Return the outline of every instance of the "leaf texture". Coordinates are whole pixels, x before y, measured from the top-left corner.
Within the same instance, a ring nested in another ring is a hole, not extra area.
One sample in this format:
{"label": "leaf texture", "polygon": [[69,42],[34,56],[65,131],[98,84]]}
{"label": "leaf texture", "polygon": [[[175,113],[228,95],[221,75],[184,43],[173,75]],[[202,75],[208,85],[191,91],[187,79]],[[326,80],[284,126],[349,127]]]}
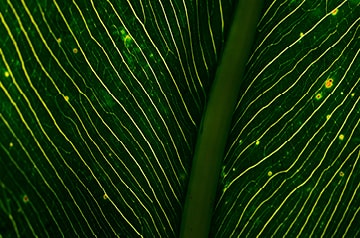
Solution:
{"label": "leaf texture", "polygon": [[193,150],[202,112],[233,9],[232,1],[109,1],[21,1],[1,0],[0,5],[0,74],[0,237],[58,236],[73,237],[77,236],[122,237],[174,237],[178,234],[185,191]]}
{"label": "leaf texture", "polygon": [[216,237],[359,237],[360,201],[359,191],[360,171],[359,162],[360,150],[360,1],[268,1],[258,27],[257,41],[254,46],[253,54],[249,60],[243,86],[234,115],[232,127],[224,162],[213,221],[211,236]]}

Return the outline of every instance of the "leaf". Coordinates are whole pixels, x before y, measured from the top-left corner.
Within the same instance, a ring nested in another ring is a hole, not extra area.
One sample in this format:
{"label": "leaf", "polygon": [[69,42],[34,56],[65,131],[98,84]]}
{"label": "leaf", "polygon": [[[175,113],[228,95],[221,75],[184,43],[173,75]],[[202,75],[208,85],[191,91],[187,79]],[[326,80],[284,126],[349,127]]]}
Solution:
{"label": "leaf", "polygon": [[[227,37],[236,1],[139,1],[90,1],[22,1],[0,0],[0,237],[60,236],[139,237],[177,237],[180,232],[180,224],[197,136],[215,74]],[[226,148],[210,232],[210,237],[249,236],[295,236],[356,237],[360,234],[355,222],[359,219],[359,161],[360,154],[359,109],[359,32],[359,0],[329,1],[289,1],[266,1],[250,57],[248,61]]]}
{"label": "leaf", "polygon": [[203,108],[223,43],[225,33],[230,22],[233,2],[222,3],[214,1],[9,1],[0,3],[1,36],[0,47],[1,64],[0,97],[1,108],[0,113],[0,182],[1,186],[0,207],[0,235],[7,236],[78,236],[173,237],[178,234],[192,155]]}
{"label": "leaf", "polygon": [[355,1],[297,1],[297,3],[275,2],[268,6],[258,25],[259,31],[252,56],[248,62],[244,83],[233,118],[233,122],[224,161],[212,227],[212,235],[218,237],[271,237],[359,237],[359,230],[355,221],[359,220],[360,199],[359,195],[360,121],[360,3]]}
{"label": "leaf", "polygon": [[209,233],[217,185],[221,168],[226,141],[231,123],[232,115],[234,111],[237,98],[239,94],[239,89],[243,81],[241,77],[244,71],[246,62],[249,56],[250,50],[256,30],[256,26],[262,7],[262,0],[255,0],[250,3],[246,1],[240,1],[237,6],[232,25],[222,57],[221,62],[217,69],[216,75],[210,93],[205,112],[204,112],[198,137],[191,169],[191,173],[184,206],[181,226],[180,237],[206,237]]}

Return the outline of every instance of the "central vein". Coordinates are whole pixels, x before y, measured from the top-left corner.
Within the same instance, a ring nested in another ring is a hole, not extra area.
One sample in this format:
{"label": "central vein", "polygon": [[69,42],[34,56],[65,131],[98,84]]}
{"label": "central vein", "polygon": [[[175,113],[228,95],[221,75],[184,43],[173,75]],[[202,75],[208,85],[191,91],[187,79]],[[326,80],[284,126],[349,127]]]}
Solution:
{"label": "central vein", "polygon": [[216,73],[215,79],[210,94],[205,113],[202,119],[202,128],[198,135],[198,139],[195,150],[187,194],[183,213],[180,236],[185,238],[192,237],[200,238],[208,236],[213,210],[213,206],[221,168],[224,151],[233,114],[238,96],[243,74],[253,40],[259,15],[262,8],[262,0],[240,0],[235,13],[234,19],[223,54],[220,65]]}

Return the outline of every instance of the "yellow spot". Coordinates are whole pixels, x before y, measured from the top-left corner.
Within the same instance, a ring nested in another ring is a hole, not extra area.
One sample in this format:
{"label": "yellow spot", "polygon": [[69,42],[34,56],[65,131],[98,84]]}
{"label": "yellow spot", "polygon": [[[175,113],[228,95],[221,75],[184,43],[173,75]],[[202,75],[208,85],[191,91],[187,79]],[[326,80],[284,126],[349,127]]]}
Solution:
{"label": "yellow spot", "polygon": [[29,201],[29,197],[25,194],[23,197],[23,201],[24,203],[28,203]]}
{"label": "yellow spot", "polygon": [[260,143],[260,141],[258,139],[255,143],[255,145],[259,145]]}
{"label": "yellow spot", "polygon": [[301,38],[305,35],[304,34],[303,32],[300,32],[299,36],[300,34],[300,38]]}
{"label": "yellow spot", "polygon": [[4,74],[5,77],[9,77],[10,75],[11,74],[7,71],[5,71]]}
{"label": "yellow spot", "polygon": [[61,43],[62,39],[61,38],[57,38],[57,42],[60,43]]}
{"label": "yellow spot", "polygon": [[106,193],[103,195],[103,199],[106,200],[109,198],[107,194]]}
{"label": "yellow spot", "polygon": [[232,168],[232,171],[235,172],[237,170],[234,168]]}
{"label": "yellow spot", "polygon": [[317,93],[315,96],[316,101],[317,100],[320,100],[322,97],[322,93]]}
{"label": "yellow spot", "polygon": [[64,97],[65,101],[69,101],[69,96],[65,95]]}
{"label": "yellow spot", "polygon": [[355,93],[353,93],[352,92],[351,97],[354,97],[355,95]]}
{"label": "yellow spot", "polygon": [[13,147],[14,146],[13,142],[10,142],[9,145],[9,147]]}
{"label": "yellow spot", "polygon": [[325,88],[329,89],[330,88],[333,86],[333,80],[334,79],[330,78],[326,80],[324,84]]}
{"label": "yellow spot", "polygon": [[133,40],[130,35],[126,35],[123,40],[124,40],[124,45],[127,47],[129,47]]}
{"label": "yellow spot", "polygon": [[338,138],[340,139],[338,140],[342,140],[340,141],[344,140],[344,136],[345,138],[344,134],[340,134]]}
{"label": "yellow spot", "polygon": [[270,175],[271,177],[273,173],[271,172],[273,171],[268,171],[267,175],[270,177]]}
{"label": "yellow spot", "polygon": [[339,174],[340,177],[343,177],[344,176],[344,172],[342,171],[340,171]]}
{"label": "yellow spot", "polygon": [[[126,48],[130,47],[130,46],[133,41],[132,37],[127,33],[125,29],[121,29],[120,31],[121,39],[123,40],[125,47],[128,47]],[[152,57],[151,55],[150,57]]]}
{"label": "yellow spot", "polygon": [[328,121],[331,117],[331,115],[329,113],[327,116],[326,114],[326,118]]}
{"label": "yellow spot", "polygon": [[77,48],[73,48],[73,53],[76,54],[78,53],[78,49]]}
{"label": "yellow spot", "polygon": [[331,11],[331,14],[334,16],[337,14],[339,10],[337,9],[339,8],[335,8],[335,9]]}

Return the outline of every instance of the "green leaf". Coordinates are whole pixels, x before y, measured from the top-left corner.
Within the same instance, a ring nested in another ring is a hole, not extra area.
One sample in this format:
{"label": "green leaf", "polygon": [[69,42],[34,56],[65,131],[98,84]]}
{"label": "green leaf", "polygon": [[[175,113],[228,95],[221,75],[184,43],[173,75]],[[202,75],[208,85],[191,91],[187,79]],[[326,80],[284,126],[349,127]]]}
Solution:
{"label": "green leaf", "polygon": [[356,237],[360,234],[356,224],[359,219],[360,199],[359,195],[360,121],[360,18],[359,3],[343,1],[299,1],[297,4],[275,3],[267,7],[259,23],[259,31],[252,55],[248,62],[244,83],[233,118],[233,122],[225,155],[213,220],[212,231],[213,236],[228,237],[232,236],[291,237]]}
{"label": "green leaf", "polygon": [[[183,213],[195,212],[184,207],[189,181],[193,179],[192,166],[194,155],[202,134],[213,135],[215,130],[201,123],[212,100],[217,70],[225,60],[228,35],[238,1],[188,0],[180,1],[140,0],[18,1],[0,0],[0,237],[92,237],[179,237]],[[217,189],[212,215],[208,215],[200,221],[211,220],[210,237],[298,236],[305,237],[358,237],[360,232],[356,226],[360,209],[359,185],[360,131],[360,88],[360,4],[359,0],[329,1],[290,0],[265,2],[244,73],[237,73],[241,81],[236,107],[225,120],[231,121],[230,131],[221,129],[228,136],[218,141],[225,149],[220,171],[211,174],[220,180],[206,185]],[[232,107],[226,103],[223,109]]]}

